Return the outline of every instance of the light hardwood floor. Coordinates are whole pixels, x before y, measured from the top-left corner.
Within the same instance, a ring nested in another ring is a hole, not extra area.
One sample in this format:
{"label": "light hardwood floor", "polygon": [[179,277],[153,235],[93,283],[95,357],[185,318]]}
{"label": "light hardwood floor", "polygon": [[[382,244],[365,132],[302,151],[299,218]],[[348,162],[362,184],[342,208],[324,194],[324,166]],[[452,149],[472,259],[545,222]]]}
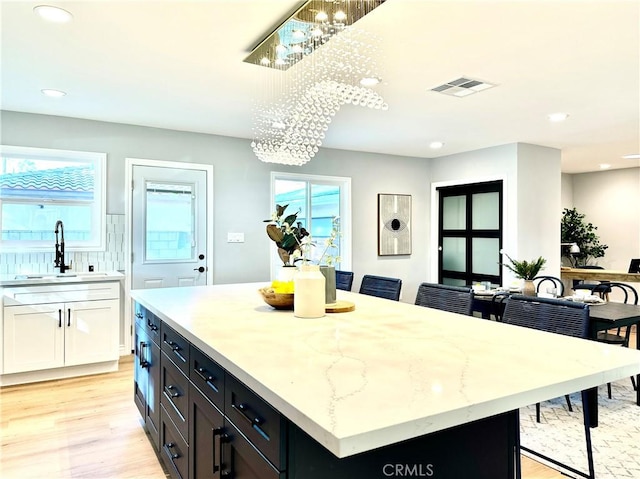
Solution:
{"label": "light hardwood floor", "polygon": [[[133,356],[121,358],[119,372],[107,374],[0,388],[0,478],[5,479],[61,479],[65,478],[98,479],[164,479],[166,475],[141,425],[141,419],[133,401]],[[560,479],[566,476],[523,456],[523,479]]]}

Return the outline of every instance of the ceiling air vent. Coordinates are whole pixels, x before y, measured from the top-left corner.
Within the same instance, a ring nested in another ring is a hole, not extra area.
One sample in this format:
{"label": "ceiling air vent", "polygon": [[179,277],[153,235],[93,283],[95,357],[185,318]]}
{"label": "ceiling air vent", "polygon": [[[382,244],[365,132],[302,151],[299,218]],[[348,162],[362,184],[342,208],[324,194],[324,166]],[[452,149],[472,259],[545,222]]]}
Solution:
{"label": "ceiling air vent", "polygon": [[479,80],[465,77],[461,77],[430,89],[432,91],[439,92],[451,96],[462,97],[470,95],[474,93],[488,89],[496,85]]}

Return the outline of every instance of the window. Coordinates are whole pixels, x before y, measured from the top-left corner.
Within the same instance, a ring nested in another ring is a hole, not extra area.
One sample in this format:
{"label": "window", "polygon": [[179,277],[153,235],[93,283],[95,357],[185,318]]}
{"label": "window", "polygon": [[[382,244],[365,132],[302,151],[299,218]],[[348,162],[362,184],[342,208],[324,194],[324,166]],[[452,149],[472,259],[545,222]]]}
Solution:
{"label": "window", "polygon": [[[272,173],[272,186],[273,212],[276,204],[289,205],[285,213],[293,214],[299,210],[298,219],[310,233],[313,241],[317,246],[312,248],[311,260],[318,261],[324,249],[325,240],[329,237],[334,217],[339,217],[341,235],[336,242],[338,246],[338,251],[334,250],[328,254],[341,257],[341,262],[336,265],[336,269],[345,270],[351,270],[351,213],[350,190],[351,182],[350,178],[281,173]],[[273,266],[281,264],[274,250]]]}
{"label": "window", "polygon": [[0,246],[3,251],[19,250],[23,252],[52,251],[56,240],[54,230],[57,220],[63,221],[65,245],[68,251],[103,251],[105,247],[106,191],[106,154],[97,153],[8,146],[0,146]]}

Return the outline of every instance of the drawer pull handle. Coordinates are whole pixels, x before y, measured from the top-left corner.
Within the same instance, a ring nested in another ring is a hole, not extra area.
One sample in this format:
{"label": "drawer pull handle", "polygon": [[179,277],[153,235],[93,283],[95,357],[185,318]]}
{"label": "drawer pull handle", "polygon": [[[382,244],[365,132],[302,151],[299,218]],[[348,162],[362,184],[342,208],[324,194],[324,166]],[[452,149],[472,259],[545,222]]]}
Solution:
{"label": "drawer pull handle", "polygon": [[209,374],[207,370],[201,367],[197,367],[199,368],[195,368],[195,372],[218,394],[219,390],[215,385],[213,382],[217,379],[215,377]]}
{"label": "drawer pull handle", "polygon": [[[224,428],[213,428],[213,449],[212,453],[213,457],[213,473],[220,471],[222,467],[222,449],[223,437],[228,436],[224,432]],[[218,460],[216,462],[216,455]]]}
{"label": "drawer pull handle", "polygon": [[257,432],[266,440],[269,441],[270,439],[269,435],[260,427],[264,422],[261,418],[256,416],[253,420],[248,414],[249,408],[243,403],[237,405],[232,402],[232,408],[236,410],[252,427]]}
{"label": "drawer pull handle", "polygon": [[174,342],[170,340],[169,341],[165,340],[164,339],[164,343],[171,347],[171,348],[173,352],[181,361],[186,363],[187,361],[185,357],[180,353],[181,347]]}
{"label": "drawer pull handle", "polygon": [[156,331],[158,330],[158,326],[149,320],[147,320],[147,324],[151,331]]}
{"label": "drawer pull handle", "polygon": [[171,398],[175,398],[180,396],[181,394],[180,393],[175,386],[171,385],[167,385],[164,389],[165,390],[165,394]]}
{"label": "drawer pull handle", "polygon": [[165,444],[164,447],[166,453],[169,457],[169,458],[173,460],[177,459],[181,457],[179,453],[180,452],[172,452],[171,450],[175,448],[175,444],[171,442]]}
{"label": "drawer pull handle", "polygon": [[136,318],[138,319],[142,319],[143,317],[143,316],[140,312],[136,312],[135,315]]}
{"label": "drawer pull handle", "polygon": [[144,352],[147,345],[145,342],[141,341],[139,345],[139,363],[140,367],[145,368],[149,366],[149,362],[147,361],[146,360],[145,356],[145,352]]}

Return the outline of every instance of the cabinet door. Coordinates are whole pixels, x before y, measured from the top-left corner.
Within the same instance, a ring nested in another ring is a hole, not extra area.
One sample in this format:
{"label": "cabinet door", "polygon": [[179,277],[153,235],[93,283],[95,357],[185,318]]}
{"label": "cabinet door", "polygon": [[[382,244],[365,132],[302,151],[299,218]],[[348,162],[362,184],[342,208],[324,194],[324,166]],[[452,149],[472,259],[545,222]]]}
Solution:
{"label": "cabinet door", "polygon": [[287,473],[278,471],[247,439],[230,421],[225,420],[225,433],[223,444],[222,464],[223,478],[225,474],[235,479],[283,479]]}
{"label": "cabinet door", "polygon": [[64,334],[65,328],[64,317],[64,304],[60,303],[44,304],[4,307],[4,363],[3,374],[40,370],[64,366]]}
{"label": "cabinet door", "polygon": [[147,408],[146,425],[154,445],[159,451],[160,443],[160,387],[160,361],[161,351],[159,346],[150,339],[149,347],[146,351],[148,364],[147,368],[148,372],[148,384],[146,402]]}
{"label": "cabinet door", "polygon": [[150,348],[150,341],[142,326],[136,321],[134,336],[134,350],[135,356],[134,361],[134,401],[142,417],[146,422],[147,410],[147,395],[149,380],[149,371],[150,361],[147,359],[151,353]]}
{"label": "cabinet door", "polygon": [[66,316],[65,327],[66,332],[65,345],[65,365],[69,366],[83,364],[117,360],[119,356],[119,299],[105,300],[65,303],[65,309]]}
{"label": "cabinet door", "polygon": [[219,479],[221,475],[221,442],[224,429],[224,419],[222,413],[191,383],[189,395],[190,401],[189,452],[190,456],[189,463],[190,470],[189,479]]}

